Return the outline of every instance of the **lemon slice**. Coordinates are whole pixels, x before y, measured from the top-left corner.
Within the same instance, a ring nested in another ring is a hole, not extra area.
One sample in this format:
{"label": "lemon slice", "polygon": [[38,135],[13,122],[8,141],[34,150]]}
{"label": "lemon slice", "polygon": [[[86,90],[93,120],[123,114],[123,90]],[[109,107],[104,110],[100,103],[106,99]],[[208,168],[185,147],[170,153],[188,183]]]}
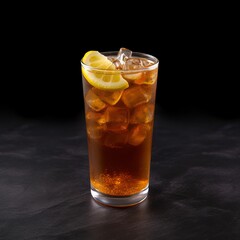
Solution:
{"label": "lemon slice", "polygon": [[[116,70],[116,68],[114,64],[105,56],[99,52],[97,51],[89,51],[87,52],[86,52],[82,59],[82,63],[90,67],[95,68],[94,70],[89,69],[86,67],[82,66],[82,71],[83,75],[88,82],[93,86],[98,89],[105,90],[122,90],[126,88],[128,88],[129,85],[127,81],[121,76],[120,71]],[[101,70],[96,70],[96,69],[100,69]]]}

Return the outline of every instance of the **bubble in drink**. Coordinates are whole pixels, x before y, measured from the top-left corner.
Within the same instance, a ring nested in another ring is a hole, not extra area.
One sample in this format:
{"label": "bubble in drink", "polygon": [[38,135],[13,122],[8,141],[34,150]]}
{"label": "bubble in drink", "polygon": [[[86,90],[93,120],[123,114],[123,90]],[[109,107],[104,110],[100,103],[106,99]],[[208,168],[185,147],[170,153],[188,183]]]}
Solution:
{"label": "bubble in drink", "polygon": [[114,131],[119,131],[126,130],[128,126],[129,122],[129,109],[121,107],[108,107],[105,113],[107,130]]}
{"label": "bubble in drink", "polygon": [[151,94],[150,92],[145,90],[142,86],[134,86],[125,90],[123,94],[122,93],[122,98],[121,98],[125,105],[129,108],[133,108],[141,104],[149,102],[149,101],[151,98]]}
{"label": "bubble in drink", "polygon": [[105,173],[101,174],[98,178],[92,179],[92,183],[97,189],[101,189],[101,192],[111,195],[124,196],[132,195],[133,193],[137,193],[143,189],[146,186],[147,182],[146,180],[141,180],[134,178],[131,174],[127,173],[119,172],[121,173],[110,173],[112,174]]}
{"label": "bubble in drink", "polygon": [[144,104],[140,105],[133,109],[133,111],[130,118],[130,123],[135,124],[144,123],[148,123],[152,121],[154,116],[154,104],[148,103],[150,104]]}
{"label": "bubble in drink", "polygon": [[97,112],[102,110],[108,106],[91,90],[93,89],[90,89],[87,93],[85,97],[85,101],[92,110],[97,111]]}
{"label": "bubble in drink", "polygon": [[92,88],[92,91],[104,102],[110,105],[114,105],[120,100],[121,96],[122,96],[123,90],[110,91],[106,91],[95,88]]}

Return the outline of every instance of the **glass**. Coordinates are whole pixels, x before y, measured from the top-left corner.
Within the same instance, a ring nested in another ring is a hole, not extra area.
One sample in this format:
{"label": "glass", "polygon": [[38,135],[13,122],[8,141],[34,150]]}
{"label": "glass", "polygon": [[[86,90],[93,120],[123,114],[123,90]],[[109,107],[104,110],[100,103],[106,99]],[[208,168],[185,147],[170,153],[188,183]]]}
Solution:
{"label": "glass", "polygon": [[129,87],[123,90],[105,91],[93,87],[85,78],[82,73],[86,128],[88,145],[88,153],[90,173],[91,195],[96,201],[105,205],[117,207],[124,207],[138,204],[147,198],[149,189],[150,168],[153,130],[154,122],[154,114],[159,60],[155,57],[144,53],[135,52],[131,52],[130,57],[119,52],[125,49],[120,49],[120,51],[108,52],[100,52],[114,63],[117,69],[113,71],[93,68],[84,64],[81,60],[81,67],[88,71],[103,74],[119,74],[119,70],[122,77],[129,82]]}

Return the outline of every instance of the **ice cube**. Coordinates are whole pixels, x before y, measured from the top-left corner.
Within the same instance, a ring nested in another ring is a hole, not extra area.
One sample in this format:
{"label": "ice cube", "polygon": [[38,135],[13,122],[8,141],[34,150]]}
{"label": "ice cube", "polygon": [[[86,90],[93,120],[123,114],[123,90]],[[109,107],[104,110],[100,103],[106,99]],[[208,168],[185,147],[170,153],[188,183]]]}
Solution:
{"label": "ice cube", "polygon": [[148,84],[142,84],[141,87],[146,93],[146,94],[151,95],[151,101],[155,100],[156,94],[156,84],[158,83],[154,82],[156,83],[152,85]]}
{"label": "ice cube", "polygon": [[134,71],[130,73],[124,74],[122,74],[123,78],[129,81],[133,81],[132,82],[137,80],[140,81],[145,81],[140,79],[144,78],[144,72],[142,71],[136,72],[135,70],[139,70],[143,68],[141,64],[141,60],[137,58],[128,58],[127,60],[126,58],[125,64],[123,66],[123,70],[130,70],[128,71],[134,70]]}
{"label": "ice cube", "polygon": [[120,61],[121,60],[115,59],[112,61],[116,68],[116,69],[121,70],[122,69],[122,65]]}
{"label": "ice cube", "polygon": [[87,122],[87,133],[90,138],[95,139],[100,139],[103,135],[103,133],[105,129],[105,125],[93,124],[88,124]]}
{"label": "ice cube", "polygon": [[143,69],[143,67],[142,62],[140,58],[129,58],[127,59],[126,60],[124,66],[124,70],[136,70]]}
{"label": "ice cube", "polygon": [[123,69],[123,68],[125,64],[126,60],[132,56],[132,51],[126,48],[120,48],[120,50],[119,50],[117,55],[116,58],[112,57],[109,57],[109,61],[110,59],[116,67],[118,69]]}
{"label": "ice cube", "polygon": [[120,62],[120,63],[124,65],[128,58],[130,58],[132,55],[132,51],[126,48],[120,48],[119,52],[118,53],[117,58]]}
{"label": "ice cube", "polygon": [[148,103],[146,104],[144,104],[140,105],[133,109],[133,111],[130,118],[130,123],[134,124],[147,123],[151,122],[153,120],[154,116],[154,104]]}
{"label": "ice cube", "polygon": [[105,126],[106,121],[104,113],[103,113],[88,111],[86,114],[86,121],[87,133],[90,138],[94,139],[98,139],[102,137],[103,133],[106,128],[106,124]]}
{"label": "ice cube", "polygon": [[103,110],[107,105],[94,93],[92,89],[90,89],[87,93],[85,97],[85,101],[92,110],[93,108],[93,110],[98,112],[99,111]]}
{"label": "ice cube", "polygon": [[149,102],[149,101],[151,98],[151,92],[147,91],[139,85],[140,86],[134,86],[129,88],[124,91],[121,98],[125,105],[130,108],[133,108],[141,104]]}
{"label": "ice cube", "polygon": [[[128,58],[125,63],[123,67],[124,70],[134,70],[134,72],[133,73],[123,74],[123,76],[126,80],[130,81],[134,81],[134,83],[139,84],[154,84],[157,79],[157,69],[151,70],[147,70],[146,68],[153,65],[154,63],[151,61],[147,59],[141,58]],[[136,70],[140,70],[140,72],[136,72]]]}
{"label": "ice cube", "polygon": [[146,68],[147,67],[151,66],[155,63],[154,62],[148,59],[141,58],[141,62],[142,66]]}
{"label": "ice cube", "polygon": [[129,113],[129,109],[121,107],[111,107],[111,106],[106,109],[105,114],[107,130],[114,131],[119,131],[126,130],[128,126],[129,122],[129,118],[130,114]]}
{"label": "ice cube", "polygon": [[128,143],[134,146],[140,145],[145,139],[147,136],[149,128],[149,126],[144,124],[138,124],[136,125],[130,130],[129,134]]}
{"label": "ice cube", "polygon": [[153,85],[157,80],[158,74],[158,70],[156,69],[152,69],[154,70],[149,70],[144,72],[144,74],[141,78],[137,78],[134,82],[136,84],[146,84]]}
{"label": "ice cube", "polygon": [[120,148],[124,146],[127,143],[128,139],[128,130],[124,130],[126,131],[116,132],[109,132],[105,134],[104,142],[103,142],[105,146],[113,148]]}
{"label": "ice cube", "polygon": [[86,114],[86,122],[90,124],[94,124],[95,123],[101,125],[105,124],[106,123],[105,114],[103,113],[88,111]]}
{"label": "ice cube", "polygon": [[[133,73],[122,74],[122,77],[129,82],[135,83],[135,81],[140,82],[144,82],[145,78],[144,77],[144,72],[131,72]],[[137,84],[139,84],[138,82]]]}
{"label": "ice cube", "polygon": [[92,91],[104,102],[109,104],[110,105],[115,105],[120,99],[122,95],[123,91],[123,90],[110,91],[106,91],[95,88],[92,88]]}

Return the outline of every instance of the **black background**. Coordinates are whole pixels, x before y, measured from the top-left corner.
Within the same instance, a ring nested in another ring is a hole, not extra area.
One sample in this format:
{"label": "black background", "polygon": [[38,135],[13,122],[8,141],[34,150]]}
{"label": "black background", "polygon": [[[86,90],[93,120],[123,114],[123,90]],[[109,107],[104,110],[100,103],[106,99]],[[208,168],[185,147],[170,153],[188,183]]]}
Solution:
{"label": "black background", "polygon": [[47,115],[67,116],[74,114],[78,114],[83,105],[80,64],[80,60],[86,51],[93,50],[105,51],[112,50],[117,50],[123,47],[136,51],[148,53],[157,57],[160,61],[159,68],[157,103],[163,111],[176,114],[201,112],[222,117],[234,117],[239,116],[239,94],[237,86],[238,73],[234,61],[234,45],[236,33],[233,26],[234,19],[227,18],[226,12],[218,6],[192,6],[188,8],[182,5],[178,6],[162,6],[156,11],[154,6],[146,7],[140,18],[138,12],[129,8],[124,11],[119,9],[108,15],[106,10],[97,11],[98,7],[91,10],[92,19],[89,19],[90,13],[83,14],[87,6],[73,6],[55,5],[53,6],[38,6],[29,11],[12,11],[11,15],[17,14],[14,19],[8,18],[11,27],[5,24],[3,35],[4,44],[2,48],[6,55],[1,82],[1,107],[12,109],[18,113],[32,116]]}

